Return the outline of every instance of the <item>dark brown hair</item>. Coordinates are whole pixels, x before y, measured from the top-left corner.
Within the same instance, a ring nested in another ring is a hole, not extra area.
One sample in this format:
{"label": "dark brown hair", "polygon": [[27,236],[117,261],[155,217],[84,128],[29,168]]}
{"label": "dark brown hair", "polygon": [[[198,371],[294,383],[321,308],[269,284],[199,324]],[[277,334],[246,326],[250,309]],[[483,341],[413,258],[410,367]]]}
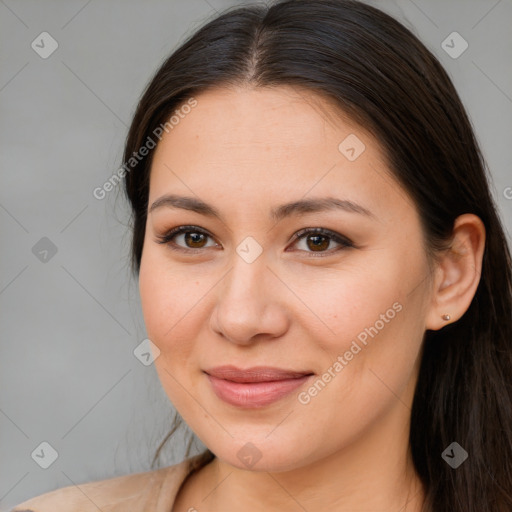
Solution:
{"label": "dark brown hair", "polygon": [[[200,28],[173,52],[151,80],[138,105],[126,141],[123,161],[128,161],[159,125],[163,124],[188,99],[212,88],[246,85],[259,87],[290,86],[305,89],[330,100],[344,113],[374,135],[379,142],[395,179],[406,189],[419,211],[429,255],[434,255],[450,241],[454,220],[464,212],[478,215],[486,227],[486,241],[481,278],[472,303],[462,318],[438,331],[425,331],[420,371],[411,412],[410,444],[414,465],[427,491],[423,512],[503,512],[512,510],[512,276],[510,252],[488,185],[486,167],[470,123],[454,86],[437,59],[407,28],[382,11],[354,0],[283,0],[268,6],[258,5],[230,8]],[[139,271],[145,232],[152,150],[125,175],[125,189],[133,211],[132,266],[136,275]],[[455,440],[470,454],[468,460],[453,470],[440,455]],[[214,456],[207,450],[205,457]]]}

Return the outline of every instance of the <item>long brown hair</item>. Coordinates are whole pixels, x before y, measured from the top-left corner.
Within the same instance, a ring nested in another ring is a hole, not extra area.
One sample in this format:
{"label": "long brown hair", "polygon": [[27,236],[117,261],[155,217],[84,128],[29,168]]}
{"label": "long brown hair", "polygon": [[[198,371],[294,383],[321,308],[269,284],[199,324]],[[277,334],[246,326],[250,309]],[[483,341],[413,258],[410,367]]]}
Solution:
{"label": "long brown hair", "polygon": [[[268,6],[259,5],[230,8],[200,28],[172,53],[152,78],[138,105],[126,141],[124,159],[125,163],[183,103],[210,88],[248,84],[260,87],[286,85],[307,89],[333,101],[338,108],[375,135],[388,159],[390,171],[411,196],[419,212],[429,252],[432,257],[450,238],[456,216],[472,212],[481,218],[486,228],[486,244],[479,287],[466,313],[458,321],[438,331],[425,331],[421,364],[411,415],[410,444],[415,468],[427,491],[423,512],[502,512],[512,510],[512,268],[509,248],[488,185],[486,167],[466,113],[453,84],[436,58],[408,29],[388,15],[375,8],[353,0],[283,0]],[[132,267],[135,274],[139,272],[147,214],[151,160],[154,150],[150,150],[125,176],[125,189],[133,211]],[[454,470],[440,455],[454,440],[470,454],[467,460]],[[157,451],[155,461],[169,434]],[[205,457],[214,456],[207,450]]]}

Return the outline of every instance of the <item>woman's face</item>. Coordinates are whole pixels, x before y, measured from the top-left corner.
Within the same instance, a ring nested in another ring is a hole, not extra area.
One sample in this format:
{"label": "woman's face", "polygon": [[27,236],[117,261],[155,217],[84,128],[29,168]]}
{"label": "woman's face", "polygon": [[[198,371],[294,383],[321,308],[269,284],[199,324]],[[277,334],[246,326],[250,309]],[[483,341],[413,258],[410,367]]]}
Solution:
{"label": "woman's face", "polygon": [[[197,105],[168,132],[157,146],[151,170],[148,216],[140,272],[140,293],[148,337],[161,351],[154,364],[167,395],[189,426],[219,458],[236,467],[280,471],[312,463],[366,439],[369,450],[384,432],[406,438],[422,340],[431,301],[431,287],[419,218],[413,203],[390,175],[375,139],[355,124],[325,115],[323,99],[285,87],[272,89],[211,90],[196,97]],[[162,199],[170,195],[209,205],[194,212],[191,202]],[[214,376],[215,368],[228,365],[238,368],[241,374],[230,372]],[[171,229],[186,225],[188,230],[159,243]],[[285,373],[260,370],[243,372],[254,367],[271,367]],[[326,233],[307,232],[316,228],[326,229]]]}

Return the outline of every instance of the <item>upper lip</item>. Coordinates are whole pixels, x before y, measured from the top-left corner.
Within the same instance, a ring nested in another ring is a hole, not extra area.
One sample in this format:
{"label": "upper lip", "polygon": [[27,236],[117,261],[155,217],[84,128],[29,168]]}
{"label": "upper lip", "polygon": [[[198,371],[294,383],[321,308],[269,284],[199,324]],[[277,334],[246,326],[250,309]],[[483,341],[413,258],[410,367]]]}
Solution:
{"label": "upper lip", "polygon": [[208,375],[222,379],[240,383],[267,382],[298,378],[314,373],[310,371],[302,371],[282,369],[276,367],[260,366],[256,366],[245,369],[241,369],[231,365],[220,366],[204,370]]}

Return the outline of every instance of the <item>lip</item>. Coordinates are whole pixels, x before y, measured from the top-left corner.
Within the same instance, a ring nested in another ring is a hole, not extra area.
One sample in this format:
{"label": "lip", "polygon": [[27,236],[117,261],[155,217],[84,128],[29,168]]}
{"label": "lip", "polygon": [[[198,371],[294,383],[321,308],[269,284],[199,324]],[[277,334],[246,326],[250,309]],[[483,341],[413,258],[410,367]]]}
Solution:
{"label": "lip", "polygon": [[310,371],[301,371],[289,370],[273,367],[267,367],[261,366],[242,369],[232,366],[221,366],[213,368],[204,371],[217,397],[232,405],[247,408],[256,408],[263,407],[279,400],[290,393],[303,384],[314,374]]}

